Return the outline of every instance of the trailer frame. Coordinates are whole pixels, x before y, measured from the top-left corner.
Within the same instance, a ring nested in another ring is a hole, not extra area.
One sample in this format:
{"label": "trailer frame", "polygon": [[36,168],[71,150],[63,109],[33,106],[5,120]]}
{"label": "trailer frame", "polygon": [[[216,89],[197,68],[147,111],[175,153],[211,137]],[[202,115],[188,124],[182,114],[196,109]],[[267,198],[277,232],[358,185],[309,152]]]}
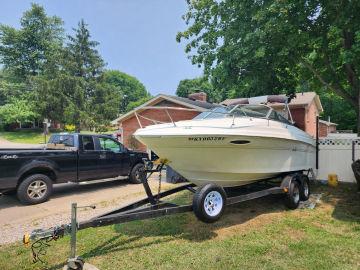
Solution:
{"label": "trailer frame", "polygon": [[[163,198],[186,190],[193,193],[197,192],[197,185],[190,183],[181,185],[154,195],[149,185],[148,181],[151,175],[155,172],[161,172],[165,163],[160,163],[154,169],[147,167],[143,172],[147,174],[143,179],[142,184],[146,194],[146,198],[134,202],[94,217],[88,220],[80,222],[77,221],[77,209],[85,207],[96,208],[93,206],[80,206],[78,207],[76,203],[72,203],[71,208],[71,222],[45,230],[36,230],[28,235],[24,235],[24,244],[28,244],[31,240],[35,241],[33,245],[38,242],[45,241],[47,246],[49,241],[57,239],[65,235],[70,234],[70,255],[67,264],[67,269],[76,270],[83,269],[84,261],[81,257],[76,257],[76,240],[77,231],[92,227],[98,227],[129,222],[136,220],[142,220],[166,216],[180,213],[193,212],[193,204],[180,205],[173,203],[160,200]],[[284,173],[283,175],[279,176],[279,181],[273,182],[274,178],[269,179],[265,179],[259,182],[240,187],[238,190],[233,188],[225,189],[226,193],[226,206],[232,205],[274,194],[288,194],[291,183],[300,173],[306,176],[302,171]],[[37,253],[32,246],[32,249],[34,262],[38,261],[42,261]]]}

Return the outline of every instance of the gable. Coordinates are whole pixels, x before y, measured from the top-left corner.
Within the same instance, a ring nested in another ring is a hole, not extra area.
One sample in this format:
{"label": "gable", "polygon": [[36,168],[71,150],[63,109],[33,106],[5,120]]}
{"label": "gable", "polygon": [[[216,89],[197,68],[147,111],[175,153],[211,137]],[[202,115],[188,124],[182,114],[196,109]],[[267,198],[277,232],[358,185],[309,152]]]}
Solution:
{"label": "gable", "polygon": [[[181,107],[190,109],[201,112],[206,111],[207,109],[203,107],[197,106],[200,105],[195,102],[190,102],[190,100],[185,98],[171,97],[173,96],[164,95],[160,94],[151,99],[138,107],[125,114],[121,116],[117,119],[118,124],[135,115],[135,111],[136,113],[140,113],[143,111],[148,109],[146,107],[156,106],[159,107]],[[203,105],[211,103],[203,102],[205,104]]]}

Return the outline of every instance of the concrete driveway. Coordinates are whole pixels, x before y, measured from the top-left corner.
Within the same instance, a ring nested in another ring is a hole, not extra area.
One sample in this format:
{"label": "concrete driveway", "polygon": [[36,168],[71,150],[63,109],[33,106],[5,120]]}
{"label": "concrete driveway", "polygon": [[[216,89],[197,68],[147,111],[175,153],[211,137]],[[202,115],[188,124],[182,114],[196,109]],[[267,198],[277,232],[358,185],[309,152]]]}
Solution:
{"label": "concrete driveway", "polygon": [[[145,193],[142,185],[129,184],[127,180],[122,179],[118,180],[91,182],[86,182],[78,184],[71,183],[55,185],[53,195],[50,200],[42,204],[26,206],[20,204],[15,196],[6,195],[0,196],[0,245],[16,241],[21,239],[24,233],[40,228],[46,228],[70,222],[70,203],[77,202],[79,206],[92,205],[96,205],[97,209],[80,209],[78,213],[79,220],[85,220],[94,216],[113,209],[124,204],[135,201],[145,196]],[[158,176],[154,175],[149,182],[152,189],[157,193],[158,181]],[[173,184],[162,183],[163,188],[173,187]]]}

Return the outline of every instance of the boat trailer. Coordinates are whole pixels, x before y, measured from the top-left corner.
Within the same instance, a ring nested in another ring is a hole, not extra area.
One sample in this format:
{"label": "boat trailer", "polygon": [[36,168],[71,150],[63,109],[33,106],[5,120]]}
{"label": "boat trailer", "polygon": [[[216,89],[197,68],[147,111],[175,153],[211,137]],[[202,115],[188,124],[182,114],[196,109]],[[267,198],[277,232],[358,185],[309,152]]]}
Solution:
{"label": "boat trailer", "polygon": [[[71,204],[71,223],[56,226],[48,229],[39,229],[35,230],[29,234],[25,234],[23,238],[23,244],[28,245],[31,243],[33,262],[45,262],[42,258],[46,253],[46,249],[51,241],[55,241],[66,235],[70,235],[70,254],[65,269],[74,270],[82,270],[84,266],[84,260],[80,257],[76,257],[76,241],[77,231],[92,227],[97,227],[123,223],[137,220],[141,220],[188,212],[193,212],[201,221],[209,223],[217,221],[221,216],[226,206],[274,194],[285,194],[285,204],[288,208],[293,209],[297,208],[300,200],[307,200],[310,194],[309,185],[309,174],[312,170],[308,170],[306,175],[301,172],[288,173],[282,177],[282,183],[270,181],[274,179],[266,179],[260,183],[246,185],[238,189],[225,189],[213,184],[208,184],[202,187],[197,187],[194,183],[186,184],[161,192],[160,193],[161,181],[161,172],[167,161],[160,161],[154,170],[152,162],[146,162],[142,183],[146,193],[147,197],[127,205],[102,214],[85,221],[77,222],[77,209],[89,207],[95,209],[95,206],[79,206],[75,203]],[[186,190],[194,193],[193,204],[179,205],[169,202],[162,201],[163,198],[168,196]],[[154,195],[148,183],[148,180],[154,172],[159,172],[159,189],[158,194]]]}

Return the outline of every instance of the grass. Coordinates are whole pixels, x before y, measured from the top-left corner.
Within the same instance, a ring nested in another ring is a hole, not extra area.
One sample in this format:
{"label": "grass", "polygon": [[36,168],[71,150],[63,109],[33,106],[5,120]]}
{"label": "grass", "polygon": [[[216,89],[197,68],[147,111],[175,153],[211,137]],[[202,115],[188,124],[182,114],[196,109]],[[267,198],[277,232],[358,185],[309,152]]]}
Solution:
{"label": "grass", "polygon": [[[19,143],[36,144],[44,143],[44,136],[42,132],[26,131],[15,131],[13,132],[0,132],[0,137],[1,137],[11,142]],[[81,131],[81,133],[84,133],[91,134],[95,132],[87,131]],[[47,141],[51,135],[52,134],[48,134],[46,138]]]}
{"label": "grass", "polygon": [[[18,131],[14,132],[0,132],[0,137],[12,142],[21,143],[35,144],[44,143],[44,136],[41,132],[27,131]],[[47,135],[47,140],[49,137],[49,135]]]}
{"label": "grass", "polygon": [[[360,269],[360,195],[355,193],[355,187],[344,186],[334,189],[322,186],[314,186],[315,192],[324,192],[322,202],[314,209],[287,211],[278,197],[267,197],[228,208],[221,220],[213,224],[205,224],[197,221],[192,213],[175,215],[151,220],[139,221],[118,225],[83,230],[78,232],[78,252],[85,260],[103,270],[110,269],[261,269]],[[65,237],[51,244],[47,254],[43,256],[47,263],[31,264],[30,250],[17,243],[0,247],[0,269],[61,269],[67,258],[69,249],[69,237]],[[192,199],[186,194],[181,194],[172,199],[178,202],[184,202]]]}

